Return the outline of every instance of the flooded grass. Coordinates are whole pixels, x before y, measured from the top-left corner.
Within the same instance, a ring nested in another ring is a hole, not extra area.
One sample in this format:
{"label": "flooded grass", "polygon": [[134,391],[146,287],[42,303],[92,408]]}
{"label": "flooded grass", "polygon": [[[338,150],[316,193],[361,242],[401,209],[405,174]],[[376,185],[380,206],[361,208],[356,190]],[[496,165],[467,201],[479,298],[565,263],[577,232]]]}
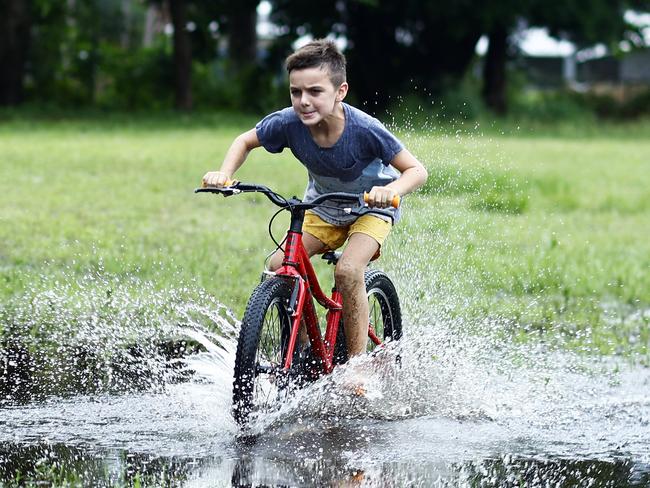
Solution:
{"label": "flooded grass", "polygon": [[[0,164],[6,177],[0,182],[0,486],[49,484],[53,486],[359,485],[366,486],[646,486],[650,481],[650,405],[647,394],[650,333],[650,240],[650,174],[650,143],[604,128],[597,137],[581,135],[557,137],[463,127],[431,130],[403,123],[400,136],[428,167],[432,178],[419,194],[405,199],[404,219],[391,235],[379,264],[395,279],[402,301],[406,336],[397,350],[402,362],[381,358],[358,364],[369,380],[369,396],[355,399],[340,392],[343,371],[317,382],[255,423],[251,443],[240,438],[229,411],[237,322],[271,245],[265,226],[274,209],[261,197],[222,199],[192,193],[204,171],[215,167],[239,128],[208,117],[206,124],[161,122],[117,124],[85,121],[15,120],[0,127]],[[305,174],[287,153],[273,157],[259,151],[243,169],[240,179],[262,182],[286,194],[302,194]],[[287,221],[280,220],[275,231],[280,236]]]}

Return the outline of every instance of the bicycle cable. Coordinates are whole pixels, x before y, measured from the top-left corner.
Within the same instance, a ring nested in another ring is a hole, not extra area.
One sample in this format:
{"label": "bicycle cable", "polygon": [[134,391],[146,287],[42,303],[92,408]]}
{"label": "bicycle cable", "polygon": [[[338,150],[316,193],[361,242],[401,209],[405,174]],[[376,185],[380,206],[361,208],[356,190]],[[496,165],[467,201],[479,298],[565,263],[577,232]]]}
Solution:
{"label": "bicycle cable", "polygon": [[[282,250],[282,246],[286,240],[286,234],[282,241],[279,244],[272,233],[272,225],[275,219],[282,211],[286,210],[290,211],[296,206],[285,200],[287,202],[287,206],[280,209],[273,214],[269,221],[268,228],[268,232],[270,237],[272,241],[277,247],[269,254],[265,260],[265,263],[272,254],[278,250]],[[319,204],[318,207],[332,209],[337,210],[341,210],[341,207],[337,207],[332,205]]]}
{"label": "bicycle cable", "polygon": [[271,239],[276,246],[276,247],[267,257],[267,259],[274,253],[278,250],[281,250],[283,245],[286,240],[286,234],[284,239],[279,243],[276,240],[272,232],[272,225],[275,219],[282,211],[287,209],[287,208],[291,207],[290,203],[289,206],[281,208],[275,212],[269,221],[268,228],[268,232]]}

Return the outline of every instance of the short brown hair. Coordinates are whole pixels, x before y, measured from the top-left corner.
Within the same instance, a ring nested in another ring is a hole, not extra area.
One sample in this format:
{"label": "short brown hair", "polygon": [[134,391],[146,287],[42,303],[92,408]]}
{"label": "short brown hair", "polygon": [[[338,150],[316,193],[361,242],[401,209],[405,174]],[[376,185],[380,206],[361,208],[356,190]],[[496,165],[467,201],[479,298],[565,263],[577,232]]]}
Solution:
{"label": "short brown hair", "polygon": [[338,48],[333,40],[325,39],[318,39],[310,42],[297,50],[286,59],[285,64],[288,73],[294,70],[304,69],[318,67],[324,67],[328,70],[330,79],[336,88],[346,81],[346,61],[345,57]]}

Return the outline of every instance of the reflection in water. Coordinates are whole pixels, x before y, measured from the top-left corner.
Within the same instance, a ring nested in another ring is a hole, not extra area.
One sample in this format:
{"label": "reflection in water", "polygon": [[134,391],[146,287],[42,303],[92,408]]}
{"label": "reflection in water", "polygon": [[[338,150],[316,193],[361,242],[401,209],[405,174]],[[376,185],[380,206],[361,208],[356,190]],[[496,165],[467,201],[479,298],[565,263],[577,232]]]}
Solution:
{"label": "reflection in water", "polygon": [[343,450],[334,458],[289,455],[290,453],[261,453],[255,447],[245,448],[235,456],[210,456],[199,458],[158,457],[150,454],[141,454],[120,450],[104,450],[94,451],[57,444],[41,444],[30,446],[6,443],[0,449],[0,485],[50,483],[57,485],[66,484],[82,486],[197,486],[405,486],[538,487],[552,486],[574,487],[645,487],[650,485],[650,466],[639,466],[624,458],[609,460],[513,457],[509,455],[459,463],[437,463],[431,460],[401,462],[388,460],[377,462],[347,460]]}
{"label": "reflection in water", "polygon": [[131,485],[137,480],[140,484],[156,486],[168,483],[179,484],[188,479],[192,472],[199,465],[196,461],[185,459],[159,458],[146,454],[131,453],[124,451],[91,451],[59,444],[40,444],[32,446],[5,444],[0,450],[0,481],[8,483],[16,481],[26,484],[42,482],[50,482],[56,485],[68,483],[83,486],[112,486]]}

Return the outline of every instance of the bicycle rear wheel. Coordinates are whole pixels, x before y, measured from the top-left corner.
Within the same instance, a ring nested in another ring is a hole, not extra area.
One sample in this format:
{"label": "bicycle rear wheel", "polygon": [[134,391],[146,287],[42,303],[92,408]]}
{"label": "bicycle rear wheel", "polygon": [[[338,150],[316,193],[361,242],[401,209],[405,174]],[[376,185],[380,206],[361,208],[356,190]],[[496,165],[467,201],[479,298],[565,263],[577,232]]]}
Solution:
{"label": "bicycle rear wheel", "polygon": [[271,409],[279,400],[288,386],[289,378],[286,372],[282,372],[288,348],[291,326],[291,317],[287,309],[292,290],[290,283],[286,279],[275,277],[263,282],[255,289],[249,300],[242,322],[235,362],[233,389],[233,416],[240,425],[246,424],[252,412]]}
{"label": "bicycle rear wheel", "polygon": [[[395,287],[391,280],[382,270],[366,270],[364,278],[369,307],[369,322],[378,338],[384,342],[399,340],[402,336],[402,329],[401,310],[398,295]],[[343,319],[341,321],[339,327],[335,349],[334,364],[342,364],[349,360],[345,340]],[[369,338],[366,352],[371,352],[378,346]]]}
{"label": "bicycle rear wheel", "polygon": [[[391,280],[383,271],[377,270],[367,270],[365,273],[365,282],[369,305],[369,321],[376,335],[384,342],[392,341],[401,339],[402,335],[402,329],[401,310],[398,295],[395,287]],[[373,350],[378,346],[370,339],[367,348],[368,352]]]}

